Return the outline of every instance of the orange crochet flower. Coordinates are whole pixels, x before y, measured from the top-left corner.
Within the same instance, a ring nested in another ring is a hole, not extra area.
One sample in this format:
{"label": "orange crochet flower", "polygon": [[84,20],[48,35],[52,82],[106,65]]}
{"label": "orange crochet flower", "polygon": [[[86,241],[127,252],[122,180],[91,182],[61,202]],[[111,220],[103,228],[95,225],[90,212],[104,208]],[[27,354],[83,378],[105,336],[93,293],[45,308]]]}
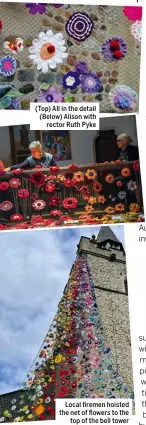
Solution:
{"label": "orange crochet flower", "polygon": [[42,404],[40,405],[38,405],[35,409],[35,413],[38,417],[39,416],[44,412],[45,408]]}
{"label": "orange crochet flower", "polygon": [[98,193],[102,191],[102,184],[98,182],[95,181],[93,184],[93,187],[94,191]]}
{"label": "orange crochet flower", "polygon": [[131,203],[129,207],[130,211],[136,213],[140,212],[140,208],[139,204],[135,203]]}
{"label": "orange crochet flower", "polygon": [[79,171],[77,172],[75,172],[73,176],[74,180],[79,183],[82,182],[83,182],[84,178],[84,176],[83,172]]}
{"label": "orange crochet flower", "polygon": [[95,209],[91,206],[93,205],[87,205],[86,204],[85,209],[87,213],[90,213]]}
{"label": "orange crochet flower", "polygon": [[106,174],[105,181],[108,183],[113,183],[114,179],[114,178],[113,174],[108,174],[107,176]]}
{"label": "orange crochet flower", "polygon": [[112,214],[116,211],[115,210],[114,208],[109,206],[110,207],[107,207],[104,211],[108,214]]}
{"label": "orange crochet flower", "polygon": [[116,211],[120,212],[125,210],[125,207],[123,203],[119,203],[115,205],[115,211]]}
{"label": "orange crochet flower", "polygon": [[96,202],[96,197],[90,196],[88,200],[88,203],[92,205],[94,205]]}
{"label": "orange crochet flower", "polygon": [[97,202],[103,204],[106,202],[106,198],[104,196],[100,195],[97,197]]}
{"label": "orange crochet flower", "polygon": [[131,173],[129,168],[125,167],[126,168],[121,169],[121,175],[125,177],[131,176],[130,175]]}
{"label": "orange crochet flower", "polygon": [[93,169],[88,169],[85,174],[86,177],[90,180],[94,180],[96,178],[97,174],[95,170]]}

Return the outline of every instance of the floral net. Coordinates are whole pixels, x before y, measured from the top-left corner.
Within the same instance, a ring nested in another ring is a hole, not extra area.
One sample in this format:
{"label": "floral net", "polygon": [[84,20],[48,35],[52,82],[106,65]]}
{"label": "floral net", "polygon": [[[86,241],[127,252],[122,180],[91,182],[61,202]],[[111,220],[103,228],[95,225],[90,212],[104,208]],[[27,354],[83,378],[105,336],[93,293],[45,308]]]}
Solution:
{"label": "floral net", "polygon": [[0,46],[1,50],[0,59],[0,109],[29,109],[30,101],[47,102],[100,102],[100,112],[117,112],[126,113],[138,110],[140,59],[142,8],[137,6],[133,7],[80,5],[65,5],[35,4],[12,3],[0,2]]}
{"label": "floral net", "polygon": [[105,344],[103,334],[103,325],[101,321],[92,278],[88,265],[86,255],[78,254],[71,271],[68,282],[65,288],[63,296],[58,306],[57,313],[48,332],[38,355],[24,382],[19,401],[15,399],[12,400],[8,409],[1,412],[4,421],[22,421],[51,419],[55,419],[55,398],[134,398],[133,392],[129,389],[123,379],[118,372],[118,366],[113,362],[112,353],[109,345]]}

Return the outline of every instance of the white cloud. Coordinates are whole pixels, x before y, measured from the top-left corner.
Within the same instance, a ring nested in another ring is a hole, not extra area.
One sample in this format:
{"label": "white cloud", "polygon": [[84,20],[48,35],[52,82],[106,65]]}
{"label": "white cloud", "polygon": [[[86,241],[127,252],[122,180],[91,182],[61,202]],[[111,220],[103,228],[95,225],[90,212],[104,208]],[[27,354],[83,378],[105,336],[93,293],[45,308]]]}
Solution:
{"label": "white cloud", "polygon": [[[84,228],[64,229],[51,229],[39,231],[11,232],[0,232],[1,252],[1,256],[0,279],[1,283],[0,300],[0,373],[0,394],[18,389],[25,376],[36,356],[56,312],[57,307],[68,279],[69,272],[76,256],[77,245],[81,236],[90,236],[98,233],[99,228],[85,227]],[[119,226],[114,226],[114,230],[117,236],[123,241],[123,227]]]}

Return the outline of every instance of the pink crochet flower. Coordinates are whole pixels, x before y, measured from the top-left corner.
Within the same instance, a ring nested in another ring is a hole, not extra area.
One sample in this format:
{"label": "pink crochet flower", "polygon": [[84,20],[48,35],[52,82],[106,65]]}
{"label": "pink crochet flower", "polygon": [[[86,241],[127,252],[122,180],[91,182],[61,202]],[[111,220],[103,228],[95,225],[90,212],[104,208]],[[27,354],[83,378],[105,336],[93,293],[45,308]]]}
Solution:
{"label": "pink crochet flower", "polygon": [[142,19],[142,7],[136,6],[127,6],[126,8],[126,5],[123,9],[123,12],[126,17],[127,15],[128,20],[137,21],[137,20],[141,21]]}

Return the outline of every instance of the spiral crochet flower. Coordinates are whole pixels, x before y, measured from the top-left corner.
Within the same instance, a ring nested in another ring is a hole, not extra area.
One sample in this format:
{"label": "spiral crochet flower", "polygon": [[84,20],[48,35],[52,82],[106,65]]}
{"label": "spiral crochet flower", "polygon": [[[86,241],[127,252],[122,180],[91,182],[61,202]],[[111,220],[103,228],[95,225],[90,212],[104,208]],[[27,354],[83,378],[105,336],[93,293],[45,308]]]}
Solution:
{"label": "spiral crochet flower", "polygon": [[66,31],[69,36],[78,41],[83,41],[90,36],[92,32],[94,27],[94,23],[93,22],[90,18],[88,14],[80,12],[76,12],[78,13],[73,13],[71,17],[69,19],[66,24]]}

